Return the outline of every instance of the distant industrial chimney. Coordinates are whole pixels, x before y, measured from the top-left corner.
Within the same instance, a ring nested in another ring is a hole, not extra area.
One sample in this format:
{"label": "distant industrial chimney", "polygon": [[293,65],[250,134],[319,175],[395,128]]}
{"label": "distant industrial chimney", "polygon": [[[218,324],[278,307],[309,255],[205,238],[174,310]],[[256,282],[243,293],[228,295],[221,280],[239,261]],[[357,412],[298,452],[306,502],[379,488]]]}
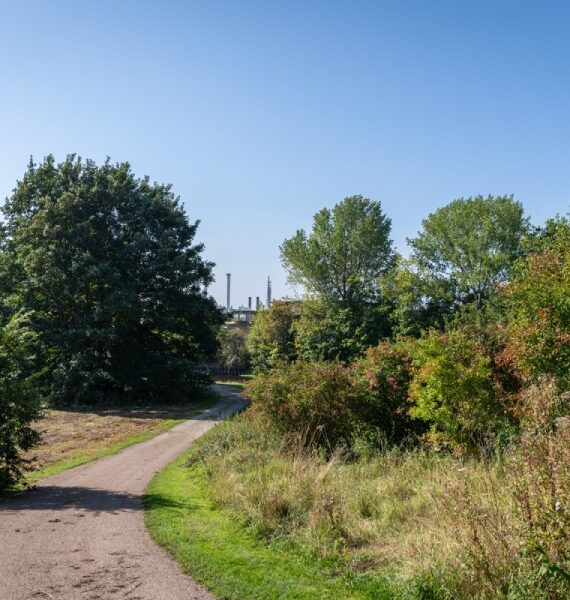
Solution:
{"label": "distant industrial chimney", "polygon": [[252,307],[252,297],[248,297],[248,308],[251,309]]}
{"label": "distant industrial chimney", "polygon": [[271,281],[270,277],[268,275],[267,284],[267,296],[266,300],[267,304],[267,309],[269,309],[271,305],[272,298],[272,294]]}
{"label": "distant industrial chimney", "polygon": [[227,279],[227,310],[229,311],[231,307],[230,299],[231,279],[231,273],[227,273],[226,275]]}
{"label": "distant industrial chimney", "polygon": [[260,297],[256,297],[256,309],[259,309],[261,303],[260,302]]}

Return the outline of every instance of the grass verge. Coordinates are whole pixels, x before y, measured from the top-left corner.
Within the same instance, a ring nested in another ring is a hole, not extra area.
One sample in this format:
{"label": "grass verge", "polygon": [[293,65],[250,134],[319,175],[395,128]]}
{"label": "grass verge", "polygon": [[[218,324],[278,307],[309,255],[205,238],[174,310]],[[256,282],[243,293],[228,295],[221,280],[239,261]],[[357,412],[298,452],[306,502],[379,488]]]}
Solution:
{"label": "grass verge", "polygon": [[323,599],[332,600],[391,599],[395,597],[389,581],[381,577],[370,580],[339,571],[336,561],[323,561],[280,544],[265,544],[248,533],[239,523],[213,503],[204,469],[197,464],[190,468],[184,467],[189,454],[201,445],[199,441],[193,449],[172,463],[155,477],[147,489],[144,500],[146,525],[154,540],[166,548],[192,578],[209,589],[219,598],[230,600],[308,600]]}

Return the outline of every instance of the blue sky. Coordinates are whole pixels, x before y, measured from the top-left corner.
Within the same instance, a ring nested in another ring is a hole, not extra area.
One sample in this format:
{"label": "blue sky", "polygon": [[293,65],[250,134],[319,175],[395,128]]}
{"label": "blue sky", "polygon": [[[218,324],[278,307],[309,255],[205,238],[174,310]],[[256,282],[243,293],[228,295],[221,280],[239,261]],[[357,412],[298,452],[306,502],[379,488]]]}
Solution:
{"label": "blue sky", "polygon": [[310,228],[313,213],[357,192],[380,202],[393,223],[393,238],[398,249],[406,253],[405,237],[414,237],[426,215],[455,198],[469,195],[514,193],[536,224],[570,208],[570,4],[563,2],[453,1],[333,2],[238,2],[48,1],[0,2],[0,197],[8,195],[24,171],[31,153],[37,160],[51,152],[59,159],[72,152],[96,160],[129,161],[136,174],[173,185],[192,219],[202,219],[198,238],[206,244],[205,256],[217,263],[213,296],[225,304],[225,272],[233,272],[233,305],[245,303],[248,296],[264,296],[266,276],[272,276],[275,297],[290,293],[279,260],[279,244],[299,227]]}

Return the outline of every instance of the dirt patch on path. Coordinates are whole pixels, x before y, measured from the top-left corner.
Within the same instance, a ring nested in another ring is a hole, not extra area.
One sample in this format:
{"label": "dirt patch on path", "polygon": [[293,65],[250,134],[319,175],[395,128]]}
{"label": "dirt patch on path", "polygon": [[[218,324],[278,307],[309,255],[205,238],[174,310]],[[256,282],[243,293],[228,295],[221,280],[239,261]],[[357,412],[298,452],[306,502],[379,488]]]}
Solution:
{"label": "dirt patch on path", "polygon": [[142,496],[145,488],[155,474],[184,451],[190,443],[226,416],[246,405],[238,390],[219,387],[220,400],[215,406],[196,417],[148,441],[128,448],[119,453],[42,480],[37,489],[14,498],[0,500],[0,598],[7,600],[27,600],[45,598],[60,600],[92,599],[169,600],[212,599],[211,595],[182,573],[177,564],[151,540],[144,528],[142,506]]}

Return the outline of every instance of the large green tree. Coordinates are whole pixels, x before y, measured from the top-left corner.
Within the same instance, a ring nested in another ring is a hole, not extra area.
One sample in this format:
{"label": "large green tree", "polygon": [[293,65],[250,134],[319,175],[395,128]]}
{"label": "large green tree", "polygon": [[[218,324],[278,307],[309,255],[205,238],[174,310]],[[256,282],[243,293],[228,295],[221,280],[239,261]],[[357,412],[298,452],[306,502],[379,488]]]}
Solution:
{"label": "large green tree", "polygon": [[507,279],[516,261],[523,253],[523,241],[529,230],[529,221],[524,216],[522,205],[510,196],[477,196],[473,198],[460,198],[430,214],[423,222],[423,228],[416,238],[408,241],[412,249],[412,258],[421,277],[440,284],[446,295],[451,297],[455,303],[475,302],[480,306],[499,284]]}
{"label": "large green tree", "polygon": [[120,398],[167,400],[185,395],[194,380],[192,364],[206,355],[214,355],[217,346],[216,333],[223,318],[215,303],[203,290],[212,280],[212,264],[202,258],[203,246],[193,242],[199,222],[191,222],[170,187],[135,178],[128,164],[95,163],[70,156],[59,165],[49,155],[39,166],[32,163],[3,208],[5,226],[2,253],[3,272],[8,281],[10,304],[31,314],[32,325],[38,336],[40,353],[45,365],[43,383],[52,399],[66,401],[104,401],[112,397]]}
{"label": "large green tree", "polygon": [[364,302],[376,301],[378,293],[378,279],[391,265],[393,258],[392,243],[390,239],[391,220],[383,213],[380,203],[357,195],[346,198],[331,209],[324,208],[314,215],[312,231],[308,234],[301,228],[292,238],[285,240],[280,249],[282,262],[291,283],[302,285],[309,294],[344,309],[356,309]]}
{"label": "large green tree", "polygon": [[310,359],[351,361],[364,349],[389,333],[385,302],[381,294],[380,279],[392,265],[394,257],[390,236],[391,220],[383,213],[380,203],[359,195],[346,198],[331,209],[325,208],[315,214],[312,229],[309,235],[302,229],[281,245],[281,258],[291,283],[302,285],[310,300],[303,305],[302,316],[296,328],[296,343],[299,355]]}
{"label": "large green tree", "polygon": [[31,426],[32,422],[40,417],[41,407],[40,396],[34,380],[35,365],[34,346],[34,337],[27,326],[26,315],[16,314],[5,323],[0,323],[0,490],[9,487],[21,478],[26,461],[22,458],[21,453],[30,449],[39,441],[39,434]]}

